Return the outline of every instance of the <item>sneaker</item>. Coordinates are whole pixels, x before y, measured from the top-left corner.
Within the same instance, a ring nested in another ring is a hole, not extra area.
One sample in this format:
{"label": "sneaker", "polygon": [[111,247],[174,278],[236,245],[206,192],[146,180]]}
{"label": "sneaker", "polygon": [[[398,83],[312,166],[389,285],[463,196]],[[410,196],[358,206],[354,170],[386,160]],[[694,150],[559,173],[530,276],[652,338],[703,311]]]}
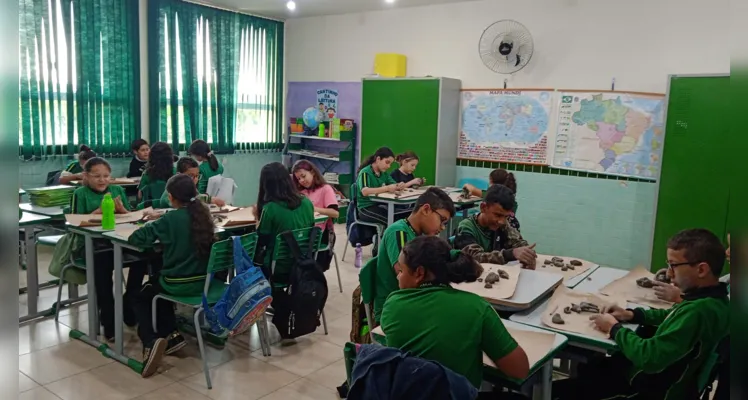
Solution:
{"label": "sneaker", "polygon": [[152,346],[143,348],[143,369],[141,375],[144,378],[149,377],[156,373],[167,346],[167,340],[160,338],[153,342]]}
{"label": "sneaker", "polygon": [[166,355],[170,355],[180,350],[185,347],[187,343],[184,337],[179,333],[175,331],[166,338],[167,342],[167,346],[165,352]]}

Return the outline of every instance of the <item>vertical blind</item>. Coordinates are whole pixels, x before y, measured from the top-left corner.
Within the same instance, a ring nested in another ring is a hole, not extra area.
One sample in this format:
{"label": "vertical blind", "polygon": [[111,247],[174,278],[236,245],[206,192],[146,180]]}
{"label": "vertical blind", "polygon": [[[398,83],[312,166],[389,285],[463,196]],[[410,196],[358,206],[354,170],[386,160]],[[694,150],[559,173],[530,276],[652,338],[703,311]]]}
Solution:
{"label": "vertical blind", "polygon": [[19,115],[20,125],[19,140],[20,156],[27,160],[50,155],[73,154],[78,144],[86,144],[96,151],[108,155],[128,153],[131,141],[140,136],[138,36],[138,2],[122,0],[19,0],[20,15],[19,66]]}
{"label": "vertical blind", "polygon": [[150,137],[152,141],[163,141],[171,144],[174,149],[183,149],[196,138],[206,140],[216,152],[229,153],[235,150],[280,148],[282,119],[282,85],[283,23],[174,0],[149,0],[149,59],[154,68],[150,68],[149,82],[150,100]]}

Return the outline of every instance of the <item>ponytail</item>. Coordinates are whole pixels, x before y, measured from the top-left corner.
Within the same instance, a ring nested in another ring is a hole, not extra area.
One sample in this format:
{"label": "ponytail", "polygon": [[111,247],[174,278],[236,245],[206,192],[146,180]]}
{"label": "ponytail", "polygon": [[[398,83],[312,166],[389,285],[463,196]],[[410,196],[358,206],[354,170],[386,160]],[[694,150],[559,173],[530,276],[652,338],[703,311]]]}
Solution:
{"label": "ponytail", "polygon": [[489,176],[490,183],[493,185],[498,184],[503,185],[509,188],[512,192],[512,193],[516,194],[517,190],[517,185],[515,177],[512,173],[500,168],[492,171]]}
{"label": "ponytail", "polygon": [[86,144],[80,146],[79,150],[78,159],[79,163],[84,162],[93,158],[97,157],[97,154],[91,150]]}
{"label": "ponytail", "polygon": [[187,209],[191,220],[190,232],[195,252],[199,260],[204,261],[208,261],[212,246],[215,240],[214,225],[212,217],[209,210],[198,198],[198,193],[193,181],[189,176],[181,174],[172,176],[167,182],[166,189],[171,196]]}
{"label": "ponytail", "polygon": [[396,156],[395,159],[396,162],[401,165],[405,162],[412,160],[419,160],[419,157],[412,151],[407,151],[403,153]]}
{"label": "ponytail", "polygon": [[357,176],[361,171],[361,170],[375,162],[377,158],[387,158],[391,157],[394,158],[395,156],[393,152],[390,148],[386,147],[381,147],[375,151],[375,153],[368,157],[360,166],[357,172]]}
{"label": "ponytail", "polygon": [[444,240],[435,236],[420,236],[407,243],[403,251],[406,266],[411,269],[422,267],[432,278],[430,282],[436,284],[475,282],[483,272],[482,267],[470,256],[459,251],[452,251],[449,244]]}
{"label": "ponytail", "polygon": [[188,149],[188,154],[195,156],[198,156],[207,160],[209,164],[210,169],[215,172],[219,167],[219,163],[217,158],[211,150],[207,142],[203,140],[197,139],[192,142]]}

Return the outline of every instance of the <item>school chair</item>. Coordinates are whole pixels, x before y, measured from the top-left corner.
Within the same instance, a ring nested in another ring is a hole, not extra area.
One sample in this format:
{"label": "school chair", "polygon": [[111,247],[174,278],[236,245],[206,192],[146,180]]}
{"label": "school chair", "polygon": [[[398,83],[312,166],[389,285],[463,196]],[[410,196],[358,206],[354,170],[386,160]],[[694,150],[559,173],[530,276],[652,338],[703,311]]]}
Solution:
{"label": "school chair", "polygon": [[340,293],[343,293],[342,287],[342,283],[340,275],[338,262],[336,252],[335,254],[334,246],[330,243],[328,243],[326,247],[318,249],[320,250],[318,251],[330,251],[334,261],[337,275]]}
{"label": "school chair", "polygon": [[[231,270],[234,266],[233,242],[231,238],[214,243],[212,246],[208,264],[203,293],[207,298],[208,304],[212,306],[221,298],[228,287],[228,283],[211,279],[215,273]],[[191,307],[195,310],[193,321],[207,385],[208,389],[212,389],[212,385],[209,372],[201,328],[200,317],[205,311],[202,304],[202,294],[190,296],[177,296],[164,293],[160,293],[152,299],[152,324],[155,331],[157,327],[157,309],[156,304],[159,299]],[[269,356],[269,338],[264,312],[257,323],[261,346],[264,355]],[[242,245],[248,254],[254,254],[257,243],[257,233],[241,236]]]}
{"label": "school chair", "polygon": [[[310,228],[305,228],[291,231],[297,242],[300,250],[302,254],[307,254],[311,253],[314,259],[321,247],[321,236],[319,227],[314,226]],[[292,262],[295,258],[291,249],[283,238],[282,234],[278,234],[275,239],[275,243],[271,263],[271,274],[273,274],[278,261],[287,261]],[[313,229],[318,231],[316,239],[313,244],[312,250],[308,248]],[[328,335],[328,330],[324,310],[322,310],[321,316],[325,335]],[[283,289],[289,285],[272,281],[273,289]]]}
{"label": "school chair", "polygon": [[377,343],[373,332],[376,323],[373,315],[372,306],[374,301],[377,257],[373,257],[364,264],[359,273],[359,280],[361,291],[361,295],[369,328],[369,334],[371,339],[371,343]]}
{"label": "school chair", "polygon": [[354,343],[350,342],[346,342],[344,346],[344,358],[346,374],[346,380],[349,388],[351,386],[351,380],[352,370],[356,360],[358,345]]}
{"label": "school chair", "polygon": [[356,183],[352,183],[350,191],[351,195],[351,200],[348,206],[350,209],[352,206],[352,212],[348,214],[353,217],[353,220],[348,227],[347,235],[344,250],[342,257],[342,261],[345,261],[345,256],[349,243],[348,239],[351,235],[352,228],[357,225],[364,226],[372,227],[376,229],[377,234],[374,238],[374,243],[376,248],[376,244],[382,236],[382,227],[378,224],[370,222],[360,221],[357,214],[357,204],[356,198],[357,188]]}

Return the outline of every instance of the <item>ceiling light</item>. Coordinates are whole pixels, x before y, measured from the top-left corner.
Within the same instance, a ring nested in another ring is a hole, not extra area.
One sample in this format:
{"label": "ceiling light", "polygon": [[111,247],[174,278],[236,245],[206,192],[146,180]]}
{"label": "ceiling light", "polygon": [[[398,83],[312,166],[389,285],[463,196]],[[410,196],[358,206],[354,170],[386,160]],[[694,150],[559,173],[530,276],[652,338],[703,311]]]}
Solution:
{"label": "ceiling light", "polygon": [[391,4],[395,3],[395,0],[385,0],[386,3]]}
{"label": "ceiling light", "polygon": [[286,4],[287,8],[291,11],[295,10],[296,8],[296,4],[293,0],[289,0]]}

